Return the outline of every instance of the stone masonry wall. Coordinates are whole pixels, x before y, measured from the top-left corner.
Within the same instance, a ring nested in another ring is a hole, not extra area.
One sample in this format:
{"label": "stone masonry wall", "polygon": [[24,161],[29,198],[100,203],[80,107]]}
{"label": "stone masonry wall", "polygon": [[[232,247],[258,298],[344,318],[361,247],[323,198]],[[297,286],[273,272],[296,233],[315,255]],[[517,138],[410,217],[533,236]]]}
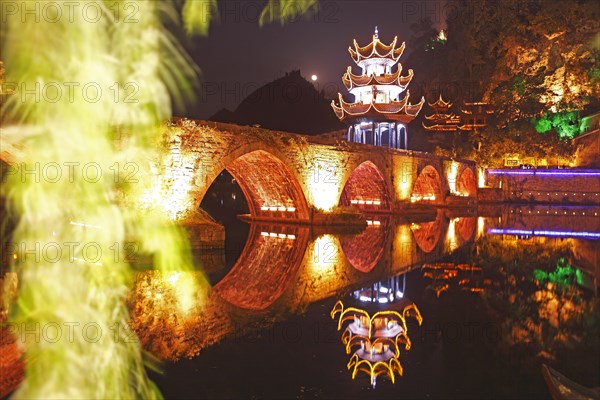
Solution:
{"label": "stone masonry wall", "polygon": [[[197,210],[207,190],[218,175],[225,169],[239,177],[245,193],[255,212],[260,212],[261,207],[281,218],[307,219],[313,211],[330,212],[339,205],[342,192],[349,177],[363,162],[370,161],[381,173],[389,192],[389,199],[392,205],[410,201],[415,180],[425,167],[432,166],[438,172],[442,197],[435,202],[442,205],[450,187],[448,181],[451,169],[475,168],[474,163],[453,161],[429,154],[335,141],[250,127],[204,121],[179,119],[170,124],[165,133],[170,154],[159,163],[156,183],[151,194],[144,200],[158,202],[174,219],[185,220]],[[248,160],[245,165],[238,160]],[[251,153],[254,157],[243,157]]]}

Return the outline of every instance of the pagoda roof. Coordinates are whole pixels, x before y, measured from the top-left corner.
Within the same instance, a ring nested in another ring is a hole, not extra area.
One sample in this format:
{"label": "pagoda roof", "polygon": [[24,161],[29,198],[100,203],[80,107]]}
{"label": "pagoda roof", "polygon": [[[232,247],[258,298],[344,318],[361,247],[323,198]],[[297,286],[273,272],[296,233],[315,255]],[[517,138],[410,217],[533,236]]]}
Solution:
{"label": "pagoda roof", "polygon": [[344,101],[340,93],[339,98],[340,106],[337,106],[333,100],[331,104],[334,111],[340,120],[344,120],[351,117],[384,116],[388,119],[409,122],[417,116],[421,109],[425,101],[424,96],[418,104],[411,104],[408,102],[409,92],[401,101],[392,101],[388,103],[377,103],[372,100],[370,103],[348,103]]}
{"label": "pagoda roof", "polygon": [[[474,113],[473,112],[472,110],[465,109],[461,109],[461,112],[464,114],[470,115]],[[494,110],[485,110],[485,113],[488,114],[494,114]]]}
{"label": "pagoda roof", "polygon": [[453,103],[444,101],[441,94],[440,94],[439,98],[433,103],[429,103],[428,101],[428,105],[433,108],[449,108],[453,105],[451,104]]}
{"label": "pagoda roof", "polygon": [[405,48],[405,41],[399,46],[401,47],[396,48],[396,44],[398,39],[396,35],[390,45],[386,45],[381,42],[378,37],[377,33],[373,35],[372,43],[360,48],[355,38],[353,41],[354,49],[350,46],[348,49],[353,59],[357,64],[364,60],[372,58],[388,58],[395,62],[400,58]]}
{"label": "pagoda roof", "polygon": [[422,121],[422,125],[426,130],[437,131],[453,131],[457,130],[458,126],[458,123],[450,124],[436,124],[428,126],[423,122]]}
{"label": "pagoda roof", "polygon": [[413,70],[409,68],[407,76],[400,76],[402,71],[401,65],[399,65],[395,73],[380,75],[381,76],[373,75],[369,76],[365,75],[354,75],[351,70],[351,66],[347,68],[347,72],[343,75],[342,80],[347,89],[350,90],[355,87],[360,87],[380,84],[381,85],[395,85],[400,86],[404,91],[412,79],[413,75]]}
{"label": "pagoda roof", "polygon": [[467,115],[473,114],[474,109],[479,114],[485,113],[488,114],[494,114],[494,110],[492,109],[490,104],[486,102],[465,102],[464,104],[464,108],[460,109],[463,114],[469,114]]}
{"label": "pagoda roof", "polygon": [[487,106],[491,105],[487,102],[483,102],[484,101],[480,102],[465,102],[464,105],[467,106]]}
{"label": "pagoda roof", "polygon": [[468,131],[473,130],[479,128],[483,128],[487,126],[487,124],[465,124],[458,126],[458,129],[465,131]]}
{"label": "pagoda roof", "polygon": [[448,114],[444,114],[436,113],[434,114],[429,116],[425,115],[425,119],[432,120],[454,120],[458,121],[460,118],[459,116],[453,113]]}

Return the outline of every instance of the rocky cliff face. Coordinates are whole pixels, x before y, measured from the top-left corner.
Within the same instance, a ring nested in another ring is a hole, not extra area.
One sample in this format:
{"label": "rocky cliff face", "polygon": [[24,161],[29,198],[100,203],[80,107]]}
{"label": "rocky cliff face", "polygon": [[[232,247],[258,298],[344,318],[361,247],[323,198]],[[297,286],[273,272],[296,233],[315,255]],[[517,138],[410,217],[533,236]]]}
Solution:
{"label": "rocky cliff face", "polygon": [[507,122],[522,116],[526,117],[546,111],[554,112],[566,109],[583,109],[588,105],[598,102],[600,96],[599,81],[598,47],[595,47],[594,40],[598,40],[598,31],[600,27],[600,19],[582,27],[575,26],[557,31],[551,31],[546,27],[532,25],[529,30],[534,38],[514,35],[507,36],[502,42],[503,51],[485,89],[484,96],[491,100],[500,112],[500,118]]}
{"label": "rocky cliff face", "polygon": [[566,2],[555,0],[522,2],[514,0],[503,0],[480,2],[458,0],[463,7],[448,17],[448,43],[446,80],[472,83],[478,87],[479,94],[494,105],[500,126],[505,126],[516,120],[538,116],[543,113],[572,109],[596,108],[600,106],[600,8],[595,1],[585,0]]}

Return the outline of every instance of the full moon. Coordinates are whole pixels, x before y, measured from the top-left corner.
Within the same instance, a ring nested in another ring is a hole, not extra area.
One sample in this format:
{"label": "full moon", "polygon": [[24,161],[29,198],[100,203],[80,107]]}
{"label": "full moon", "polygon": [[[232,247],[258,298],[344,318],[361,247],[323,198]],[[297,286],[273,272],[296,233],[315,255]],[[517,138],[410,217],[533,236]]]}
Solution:
{"label": "full moon", "polygon": [[312,81],[317,81],[318,78],[316,74],[315,76],[314,73],[311,77]]}

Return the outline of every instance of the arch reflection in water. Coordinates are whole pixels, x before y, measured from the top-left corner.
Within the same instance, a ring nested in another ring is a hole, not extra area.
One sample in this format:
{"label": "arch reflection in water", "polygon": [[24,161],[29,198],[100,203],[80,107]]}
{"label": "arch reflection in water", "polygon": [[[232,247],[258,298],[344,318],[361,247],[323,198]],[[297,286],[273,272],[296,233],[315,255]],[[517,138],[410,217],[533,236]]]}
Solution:
{"label": "arch reflection in water", "polygon": [[309,228],[305,226],[275,225],[253,224],[245,247],[237,262],[229,273],[213,289],[222,299],[240,308],[254,310],[263,310],[270,306],[280,297],[290,284],[295,276],[304,256],[309,238]]}
{"label": "arch reflection in water", "polygon": [[463,218],[458,218],[456,225],[458,231],[461,238],[466,242],[470,241],[475,231],[475,228],[478,222],[476,217],[465,217]]}
{"label": "arch reflection in water", "polygon": [[384,374],[395,384],[396,374],[403,375],[403,369],[399,360],[400,354],[400,345],[403,345],[405,350],[409,350],[411,347],[406,320],[409,316],[415,318],[420,325],[423,319],[416,305],[411,302],[404,301],[388,305],[385,310],[375,312],[371,315],[366,309],[355,307],[345,307],[341,300],[334,305],[330,315],[333,320],[339,312],[338,323],[338,332],[347,323],[346,327],[342,334],[342,339],[347,355],[355,349],[347,365],[348,370],[352,370],[352,380],[361,372],[366,373],[369,377],[371,383],[375,388],[377,376]]}
{"label": "arch reflection in water", "polygon": [[382,257],[391,232],[390,227],[391,222],[390,217],[377,216],[367,217],[367,226],[361,233],[350,236],[344,236],[340,238],[340,243],[343,251],[350,264],[359,271],[365,273],[369,272],[375,267]]}
{"label": "arch reflection in water", "polygon": [[434,221],[418,223],[412,223],[410,226],[418,246],[424,253],[431,253],[436,247],[441,236],[443,215],[441,211],[438,211],[437,217]]}

